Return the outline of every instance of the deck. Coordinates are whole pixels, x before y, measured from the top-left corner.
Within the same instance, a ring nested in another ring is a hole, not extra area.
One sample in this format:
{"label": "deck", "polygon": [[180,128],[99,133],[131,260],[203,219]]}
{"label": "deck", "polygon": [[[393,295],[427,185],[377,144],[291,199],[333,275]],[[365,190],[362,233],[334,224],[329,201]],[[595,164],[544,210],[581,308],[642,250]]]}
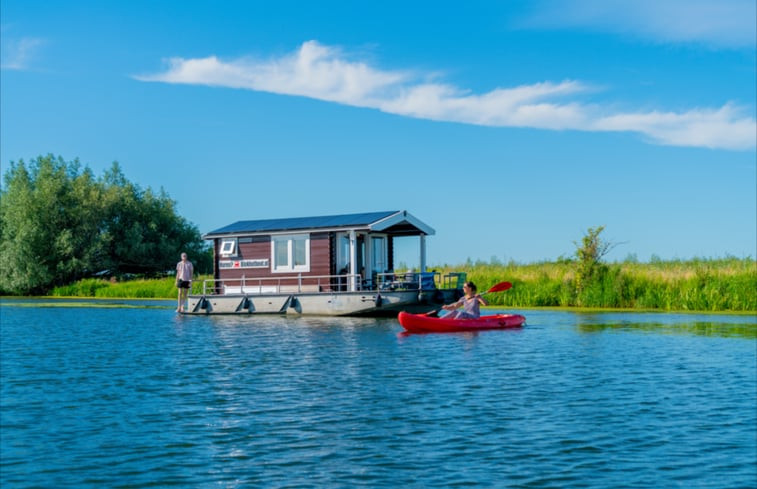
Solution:
{"label": "deck", "polygon": [[185,314],[195,315],[226,314],[248,315],[255,314],[294,314],[340,316],[383,316],[396,315],[399,311],[416,312],[425,312],[460,298],[465,273],[451,273],[443,275],[436,272],[413,273],[415,272],[375,274],[369,281],[358,275],[339,275],[305,276],[301,274],[270,278],[246,278],[226,280],[205,280],[202,285],[202,294],[190,294]]}

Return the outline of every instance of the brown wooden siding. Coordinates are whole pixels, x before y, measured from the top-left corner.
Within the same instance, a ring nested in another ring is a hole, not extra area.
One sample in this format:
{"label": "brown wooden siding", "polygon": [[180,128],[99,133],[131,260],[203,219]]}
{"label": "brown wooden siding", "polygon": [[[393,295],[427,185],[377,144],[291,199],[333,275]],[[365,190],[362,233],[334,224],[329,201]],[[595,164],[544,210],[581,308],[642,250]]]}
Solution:
{"label": "brown wooden siding", "polygon": [[[279,279],[288,276],[296,276],[300,272],[282,273],[272,273],[271,252],[271,237],[267,237],[239,238],[237,257],[228,258],[216,256],[216,263],[221,260],[265,259],[269,261],[269,266],[264,268],[224,269],[217,268],[218,272],[218,278],[225,281],[242,279],[243,275],[247,279],[268,278]],[[316,276],[330,275],[331,265],[331,257],[330,242],[328,233],[311,233],[310,238],[310,272],[302,273],[303,280],[302,284],[311,285],[317,283],[315,279],[307,280],[307,277]],[[286,285],[295,285],[296,281],[289,280],[280,282]],[[264,281],[263,285],[275,285],[275,281]],[[220,249],[220,240],[215,249]]]}
{"label": "brown wooden siding", "polygon": [[331,267],[330,262],[331,253],[330,252],[330,242],[328,233],[313,233],[310,238],[310,253],[311,275],[329,275]]}

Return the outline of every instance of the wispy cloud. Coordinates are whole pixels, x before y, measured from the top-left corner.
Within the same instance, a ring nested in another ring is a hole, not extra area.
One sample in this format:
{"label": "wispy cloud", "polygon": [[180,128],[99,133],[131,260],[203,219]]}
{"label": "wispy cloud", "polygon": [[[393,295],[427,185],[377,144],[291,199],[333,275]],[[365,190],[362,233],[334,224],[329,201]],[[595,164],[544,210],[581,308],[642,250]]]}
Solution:
{"label": "wispy cloud", "polygon": [[603,32],[613,32],[661,42],[686,43],[699,43],[717,47],[753,49],[757,40],[757,3],[753,0],[537,0],[531,4],[531,13],[522,22],[523,27],[550,28],[586,28]]}
{"label": "wispy cloud", "polygon": [[404,83],[409,78],[406,74],[376,70],[361,62],[348,61],[342,58],[340,50],[311,41],[303,44],[296,53],[262,63],[248,58],[225,62],[214,56],[197,59],[171,58],[168,62],[168,71],[154,75],[136,76],[135,78],[144,81],[155,81],[241,88],[274,93],[305,96],[317,99],[364,107],[375,107],[378,102],[374,97],[384,98],[385,92]]}
{"label": "wispy cloud", "polygon": [[41,38],[25,37],[18,39],[6,38],[3,35],[1,54],[0,68],[10,70],[26,70],[31,68],[31,63],[39,49],[46,42]]}
{"label": "wispy cloud", "polygon": [[499,127],[522,127],[559,130],[637,132],[656,144],[740,150],[754,148],[757,143],[757,122],[731,103],[719,108],[696,108],[683,112],[614,112],[600,105],[584,103],[579,99],[597,89],[578,81],[545,82],[508,88],[497,88],[487,93],[475,94],[448,84],[422,79],[422,75],[403,71],[387,71],[374,68],[363,62],[348,60],[341,50],[310,41],[303,44],[295,53],[265,61],[246,59],[223,61],[214,56],[200,59],[171,58],[164,72],[133,77],[142,81],[220,86],[307,97],[353,106],[377,109],[388,113],[423,119]]}

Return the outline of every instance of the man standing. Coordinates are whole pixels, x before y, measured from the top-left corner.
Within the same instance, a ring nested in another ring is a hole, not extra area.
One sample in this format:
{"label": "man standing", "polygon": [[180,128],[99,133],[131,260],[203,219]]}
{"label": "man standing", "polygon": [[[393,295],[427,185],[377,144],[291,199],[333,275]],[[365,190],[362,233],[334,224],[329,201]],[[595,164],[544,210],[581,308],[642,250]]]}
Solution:
{"label": "man standing", "polygon": [[187,255],[184,251],[181,255],[181,261],[177,263],[176,270],[177,270],[176,279],[176,283],[178,290],[178,301],[177,312],[184,312],[184,305],[187,299],[187,296],[190,289],[193,276],[193,264],[187,259]]}

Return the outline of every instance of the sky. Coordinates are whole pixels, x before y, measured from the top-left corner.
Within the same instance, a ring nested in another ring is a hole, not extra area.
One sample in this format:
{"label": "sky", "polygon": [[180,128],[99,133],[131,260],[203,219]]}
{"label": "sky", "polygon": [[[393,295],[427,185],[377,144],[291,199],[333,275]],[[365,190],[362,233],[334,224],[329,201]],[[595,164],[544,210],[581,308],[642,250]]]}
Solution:
{"label": "sky", "polygon": [[[696,257],[757,257],[757,14],[754,0],[561,0],[448,2],[134,1],[129,2],[4,0],[0,4],[0,164],[4,174],[10,163],[52,153],[69,161],[77,158],[99,175],[117,160],[128,179],[144,188],[163,189],[177,202],[178,212],[205,233],[239,220],[406,210],[437,231],[427,240],[429,265],[458,264],[470,260],[529,263],[571,256],[587,229],[605,225],[604,238],[616,244],[607,259],[686,259]],[[398,243],[398,261],[417,264],[417,239]]]}

